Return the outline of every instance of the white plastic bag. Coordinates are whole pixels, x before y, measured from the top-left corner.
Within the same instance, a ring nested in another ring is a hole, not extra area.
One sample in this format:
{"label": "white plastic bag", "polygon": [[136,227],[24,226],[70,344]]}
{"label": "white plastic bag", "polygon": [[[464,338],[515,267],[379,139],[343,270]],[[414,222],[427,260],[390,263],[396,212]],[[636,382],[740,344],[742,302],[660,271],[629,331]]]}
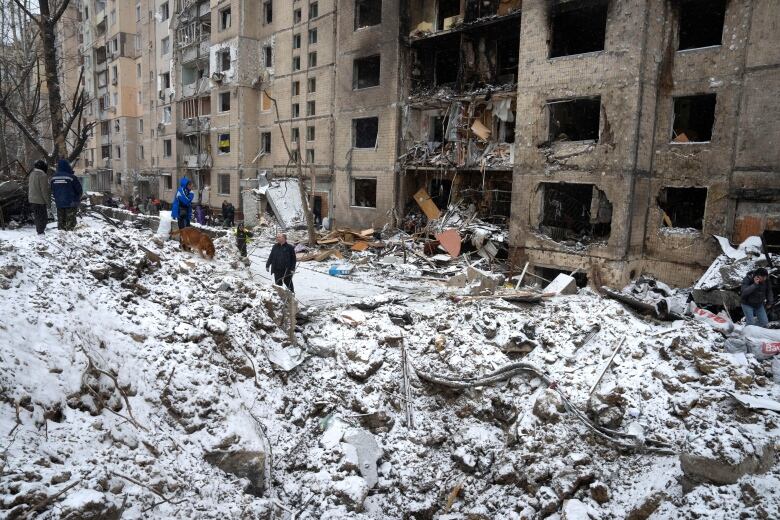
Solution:
{"label": "white plastic bag", "polygon": [[169,239],[172,225],[172,220],[170,211],[161,211],[159,214],[159,220],[160,220],[157,232],[158,236],[165,239]]}
{"label": "white plastic bag", "polygon": [[762,360],[767,359],[774,356],[780,352],[780,330],[774,329],[769,329],[752,325],[743,327],[743,335],[751,353],[755,355],[757,359]]}

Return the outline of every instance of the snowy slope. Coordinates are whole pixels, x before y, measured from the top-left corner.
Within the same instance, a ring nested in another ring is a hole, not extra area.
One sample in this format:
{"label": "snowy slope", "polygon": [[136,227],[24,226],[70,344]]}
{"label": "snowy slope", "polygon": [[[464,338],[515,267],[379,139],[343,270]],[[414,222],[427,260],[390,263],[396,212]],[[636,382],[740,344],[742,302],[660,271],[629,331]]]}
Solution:
{"label": "snowy slope", "polygon": [[[256,272],[237,261],[230,238],[217,239],[217,258],[211,263],[179,251],[176,242],[155,242],[151,233],[128,228],[116,230],[89,219],[71,234],[49,233],[42,241],[29,229],[0,232],[0,516],[18,518],[40,504],[39,518],[292,518],[569,518],[775,518],[780,504],[780,470],[773,457],[779,431],[776,414],[742,410],[725,389],[777,400],[780,394],[771,380],[770,362],[758,362],[750,355],[725,353],[721,336],[700,323],[682,322],[668,328],[630,314],[618,304],[589,293],[553,299],[542,306],[515,306],[497,299],[457,303],[437,296],[439,288],[404,300],[372,296],[363,306],[365,321],[352,326],[340,318],[342,308],[308,307],[300,313],[297,340],[310,354],[298,368],[286,374],[269,362],[268,352],[288,348],[281,299]],[[433,385],[415,374],[478,377],[519,359],[542,369],[578,410],[595,423],[633,436],[636,447],[620,448],[598,437],[562,405],[559,395],[538,377],[522,374],[489,386],[459,390]],[[679,453],[708,458],[731,471],[737,466],[748,471],[732,484],[692,484],[682,471]],[[414,428],[407,428],[399,336],[409,356]],[[620,338],[626,341],[589,402],[589,392]],[[240,455],[244,479],[217,467],[226,456]],[[149,261],[140,245],[163,256],[159,268]],[[590,343],[581,343],[594,322],[602,330]],[[374,283],[393,283],[388,273],[378,273]],[[671,447],[669,454],[652,451],[659,445]]]}

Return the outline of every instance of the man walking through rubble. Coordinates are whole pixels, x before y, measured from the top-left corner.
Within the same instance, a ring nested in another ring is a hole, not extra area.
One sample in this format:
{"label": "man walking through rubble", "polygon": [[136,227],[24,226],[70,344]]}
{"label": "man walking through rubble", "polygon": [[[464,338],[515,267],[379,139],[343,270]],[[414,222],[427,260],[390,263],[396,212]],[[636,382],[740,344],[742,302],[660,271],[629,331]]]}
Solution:
{"label": "man walking through rubble", "polygon": [[768,318],[765,305],[771,305],[774,299],[772,291],[771,285],[768,279],[768,271],[763,268],[759,268],[749,273],[743,280],[741,288],[741,306],[745,316],[746,325],[757,325],[761,327],[767,327],[768,323]]}
{"label": "man walking through rubble", "polygon": [[34,169],[30,172],[28,182],[28,201],[31,207],[36,228],[38,235],[43,235],[48,221],[48,207],[50,203],[51,195],[49,180],[47,175],[48,165],[44,160],[37,160],[34,164]]}
{"label": "man walking through rubble", "polygon": [[282,282],[290,291],[294,293],[294,288],[292,279],[296,265],[296,257],[294,247],[288,243],[286,234],[281,233],[276,236],[276,241],[270,253],[266,263],[266,269],[270,271],[273,275],[275,284],[281,286]]}
{"label": "man walking through rubble", "polygon": [[56,171],[50,182],[51,188],[55,201],[57,209],[57,213],[58,229],[67,231],[75,228],[76,224],[76,214],[83,192],[80,181],[76,177],[70,164],[67,160],[61,158],[58,162]]}

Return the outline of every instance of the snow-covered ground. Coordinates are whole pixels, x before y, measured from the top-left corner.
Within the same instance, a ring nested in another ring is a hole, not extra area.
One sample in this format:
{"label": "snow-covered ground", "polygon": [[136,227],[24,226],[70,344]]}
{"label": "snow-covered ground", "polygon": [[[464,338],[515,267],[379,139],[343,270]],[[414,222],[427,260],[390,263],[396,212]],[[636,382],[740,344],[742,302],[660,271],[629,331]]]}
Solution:
{"label": "snow-covered ground", "polygon": [[[751,354],[725,352],[723,337],[700,322],[661,324],[632,315],[619,304],[586,291],[535,305],[513,305],[501,300],[450,301],[437,284],[409,280],[404,266],[362,270],[350,281],[325,275],[326,264],[302,264],[295,279],[301,306],[295,342],[304,352],[303,363],[287,373],[271,362],[280,352],[297,353],[286,332],[285,304],[266,279],[264,246],[256,250],[250,268],[239,262],[231,238],[218,238],[216,260],[204,261],[145,231],[112,228],[89,218],[72,233],[51,232],[39,239],[29,227],[0,233],[0,518],[303,518],[420,519],[779,518],[780,470],[775,458],[779,431],[776,413],[741,409],[727,390],[770,399],[780,398],[768,361],[759,362]],[[459,390],[430,382],[477,379],[519,360],[532,369]],[[621,339],[623,346],[589,400],[591,389]],[[402,343],[408,358],[411,401],[403,386]],[[160,266],[153,264],[139,245],[162,255]],[[595,322],[601,329],[590,342],[583,341]],[[405,422],[409,401],[414,427]]]}
{"label": "snow-covered ground", "polygon": [[[297,299],[305,305],[322,305],[345,304],[364,297],[368,297],[376,294],[382,290],[381,286],[365,284],[343,278],[331,276],[323,271],[319,271],[310,263],[303,262],[298,264],[293,280]],[[254,275],[265,283],[273,283],[273,277],[265,270],[265,264],[271,249],[271,244],[267,245],[258,245],[250,249],[248,257],[251,263],[251,268]],[[326,263],[322,266],[330,265]]]}

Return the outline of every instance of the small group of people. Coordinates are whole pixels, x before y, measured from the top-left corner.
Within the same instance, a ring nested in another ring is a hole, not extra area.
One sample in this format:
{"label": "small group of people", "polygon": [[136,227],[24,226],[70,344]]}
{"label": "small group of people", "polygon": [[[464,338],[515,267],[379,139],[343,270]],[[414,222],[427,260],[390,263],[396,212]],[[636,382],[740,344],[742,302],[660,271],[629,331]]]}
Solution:
{"label": "small group of people", "polygon": [[[180,229],[191,225],[193,211],[195,211],[197,222],[203,226],[206,222],[206,212],[204,203],[194,203],[195,196],[192,181],[185,177],[181,180],[175,196],[172,203],[171,212],[171,218],[177,220]],[[222,215],[222,226],[232,228],[235,224],[235,208],[231,202],[223,200],[221,209]]]}
{"label": "small group of people", "polygon": [[[288,243],[286,234],[281,233],[276,236],[276,242],[272,248],[266,263],[266,270],[272,273],[276,285],[283,285],[294,293],[293,276],[296,266],[296,257],[294,247]],[[182,229],[190,226],[193,210],[194,193],[192,189],[192,182],[185,177],[181,179],[177,192],[172,203],[171,218],[177,221],[178,228]],[[240,254],[244,259],[247,255],[247,244],[252,235],[244,226],[242,222],[236,226],[235,234],[236,238],[236,245]],[[223,226],[234,227],[235,209],[229,201],[223,201],[222,206]]]}
{"label": "small group of people", "polygon": [[53,195],[56,207],[58,229],[67,231],[75,228],[77,220],[76,215],[83,193],[83,189],[80,181],[75,175],[69,162],[62,158],[58,162],[54,176],[49,179],[47,162],[43,160],[36,161],[28,179],[28,202],[31,208],[37,233],[43,236],[48,222],[48,209]]}

